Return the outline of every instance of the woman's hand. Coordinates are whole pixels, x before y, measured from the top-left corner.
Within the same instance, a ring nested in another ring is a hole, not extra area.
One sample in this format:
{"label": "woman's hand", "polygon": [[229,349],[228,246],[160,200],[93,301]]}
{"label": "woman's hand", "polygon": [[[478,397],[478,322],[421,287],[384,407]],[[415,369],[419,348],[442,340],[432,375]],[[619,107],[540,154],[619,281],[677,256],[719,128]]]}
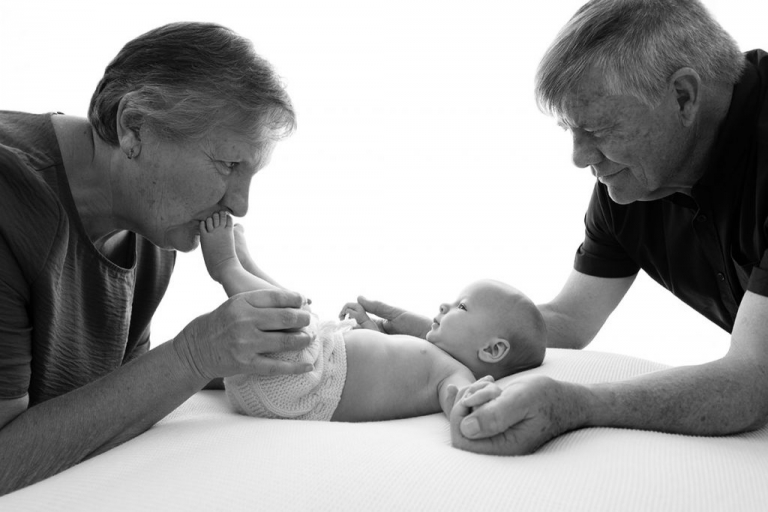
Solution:
{"label": "woman's hand", "polygon": [[262,354],[303,349],[311,340],[309,334],[299,329],[310,324],[310,313],[301,309],[304,298],[298,293],[285,290],[270,289],[243,293],[234,296],[212,312],[201,316],[190,322],[172,342],[176,353],[193,374],[207,381],[215,377],[223,377],[243,373],[255,373],[264,375],[303,373],[312,370],[312,365],[275,360]]}
{"label": "woman's hand", "polygon": [[[405,334],[417,337],[424,338],[429,331],[431,324],[431,320],[427,317],[415,314],[399,308],[394,307],[378,301],[369,300],[359,295],[357,302],[362,308],[364,314],[368,313],[380,317],[368,320],[374,323],[379,331],[388,334]],[[345,312],[344,307],[339,317],[341,318]]]}

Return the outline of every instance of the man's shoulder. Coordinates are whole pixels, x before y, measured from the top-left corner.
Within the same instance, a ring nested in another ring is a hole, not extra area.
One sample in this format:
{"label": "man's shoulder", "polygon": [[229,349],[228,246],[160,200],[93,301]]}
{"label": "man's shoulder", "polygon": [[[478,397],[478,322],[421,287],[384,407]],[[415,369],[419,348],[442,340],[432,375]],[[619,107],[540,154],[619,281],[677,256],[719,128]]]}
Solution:
{"label": "man's shoulder", "polygon": [[746,52],[744,54],[747,61],[758,66],[768,66],[768,53],[761,49],[754,49]]}

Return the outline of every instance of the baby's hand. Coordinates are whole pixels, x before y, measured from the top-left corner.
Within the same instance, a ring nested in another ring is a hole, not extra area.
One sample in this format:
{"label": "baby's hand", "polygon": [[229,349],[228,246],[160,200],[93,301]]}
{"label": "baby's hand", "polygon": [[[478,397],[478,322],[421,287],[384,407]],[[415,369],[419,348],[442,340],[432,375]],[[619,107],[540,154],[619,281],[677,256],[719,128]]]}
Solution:
{"label": "baby's hand", "polygon": [[464,393],[461,399],[461,404],[468,408],[473,409],[491,401],[501,395],[502,389],[496,384],[492,376],[486,376],[470,385]]}
{"label": "baby's hand", "polygon": [[359,328],[373,330],[381,332],[378,326],[367,314],[363,306],[356,302],[350,302],[343,307],[339,315],[339,319],[343,320],[346,318],[353,318],[358,324]]}

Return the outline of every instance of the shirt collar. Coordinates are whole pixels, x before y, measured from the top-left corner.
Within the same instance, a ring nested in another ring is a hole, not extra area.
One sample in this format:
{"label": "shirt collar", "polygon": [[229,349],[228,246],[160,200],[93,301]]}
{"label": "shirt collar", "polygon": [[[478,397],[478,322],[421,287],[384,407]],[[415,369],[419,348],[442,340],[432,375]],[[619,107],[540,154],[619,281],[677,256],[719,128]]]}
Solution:
{"label": "shirt collar", "polygon": [[736,162],[738,157],[748,148],[759,111],[760,76],[753,60],[758,59],[757,50],[747,53],[746,66],[740,79],[734,86],[731,101],[727,115],[720,128],[711,152],[707,169],[704,174],[692,188],[690,196],[680,193],[673,194],[662,199],[692,209],[697,209],[697,195],[705,190],[711,190],[719,180],[727,178],[731,169],[731,163]]}
{"label": "shirt collar", "polygon": [[712,188],[720,180],[728,177],[733,166],[750,146],[752,137],[759,112],[760,77],[756,67],[749,58],[742,76],[734,87],[730,107],[713,146],[706,172],[694,186],[692,192],[695,198],[696,191],[705,188]]}

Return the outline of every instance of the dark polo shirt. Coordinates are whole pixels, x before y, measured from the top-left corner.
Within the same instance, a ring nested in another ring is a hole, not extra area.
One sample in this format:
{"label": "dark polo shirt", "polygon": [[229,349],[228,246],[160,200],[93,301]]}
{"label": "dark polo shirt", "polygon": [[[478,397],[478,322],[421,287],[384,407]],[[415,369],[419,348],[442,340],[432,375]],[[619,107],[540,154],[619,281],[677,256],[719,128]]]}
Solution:
{"label": "dark polo shirt", "polygon": [[642,270],[683,301],[728,332],[732,330],[739,305],[746,290],[768,296],[768,97],[768,55],[759,49],[747,53],[747,69],[735,87],[729,112],[716,141],[709,167],[699,182],[694,185],[690,196],[678,193],[660,200],[619,205],[611,200],[604,184],[596,184],[585,219],[586,229],[585,240],[576,253],[574,269],[586,274],[601,277],[628,277]]}

